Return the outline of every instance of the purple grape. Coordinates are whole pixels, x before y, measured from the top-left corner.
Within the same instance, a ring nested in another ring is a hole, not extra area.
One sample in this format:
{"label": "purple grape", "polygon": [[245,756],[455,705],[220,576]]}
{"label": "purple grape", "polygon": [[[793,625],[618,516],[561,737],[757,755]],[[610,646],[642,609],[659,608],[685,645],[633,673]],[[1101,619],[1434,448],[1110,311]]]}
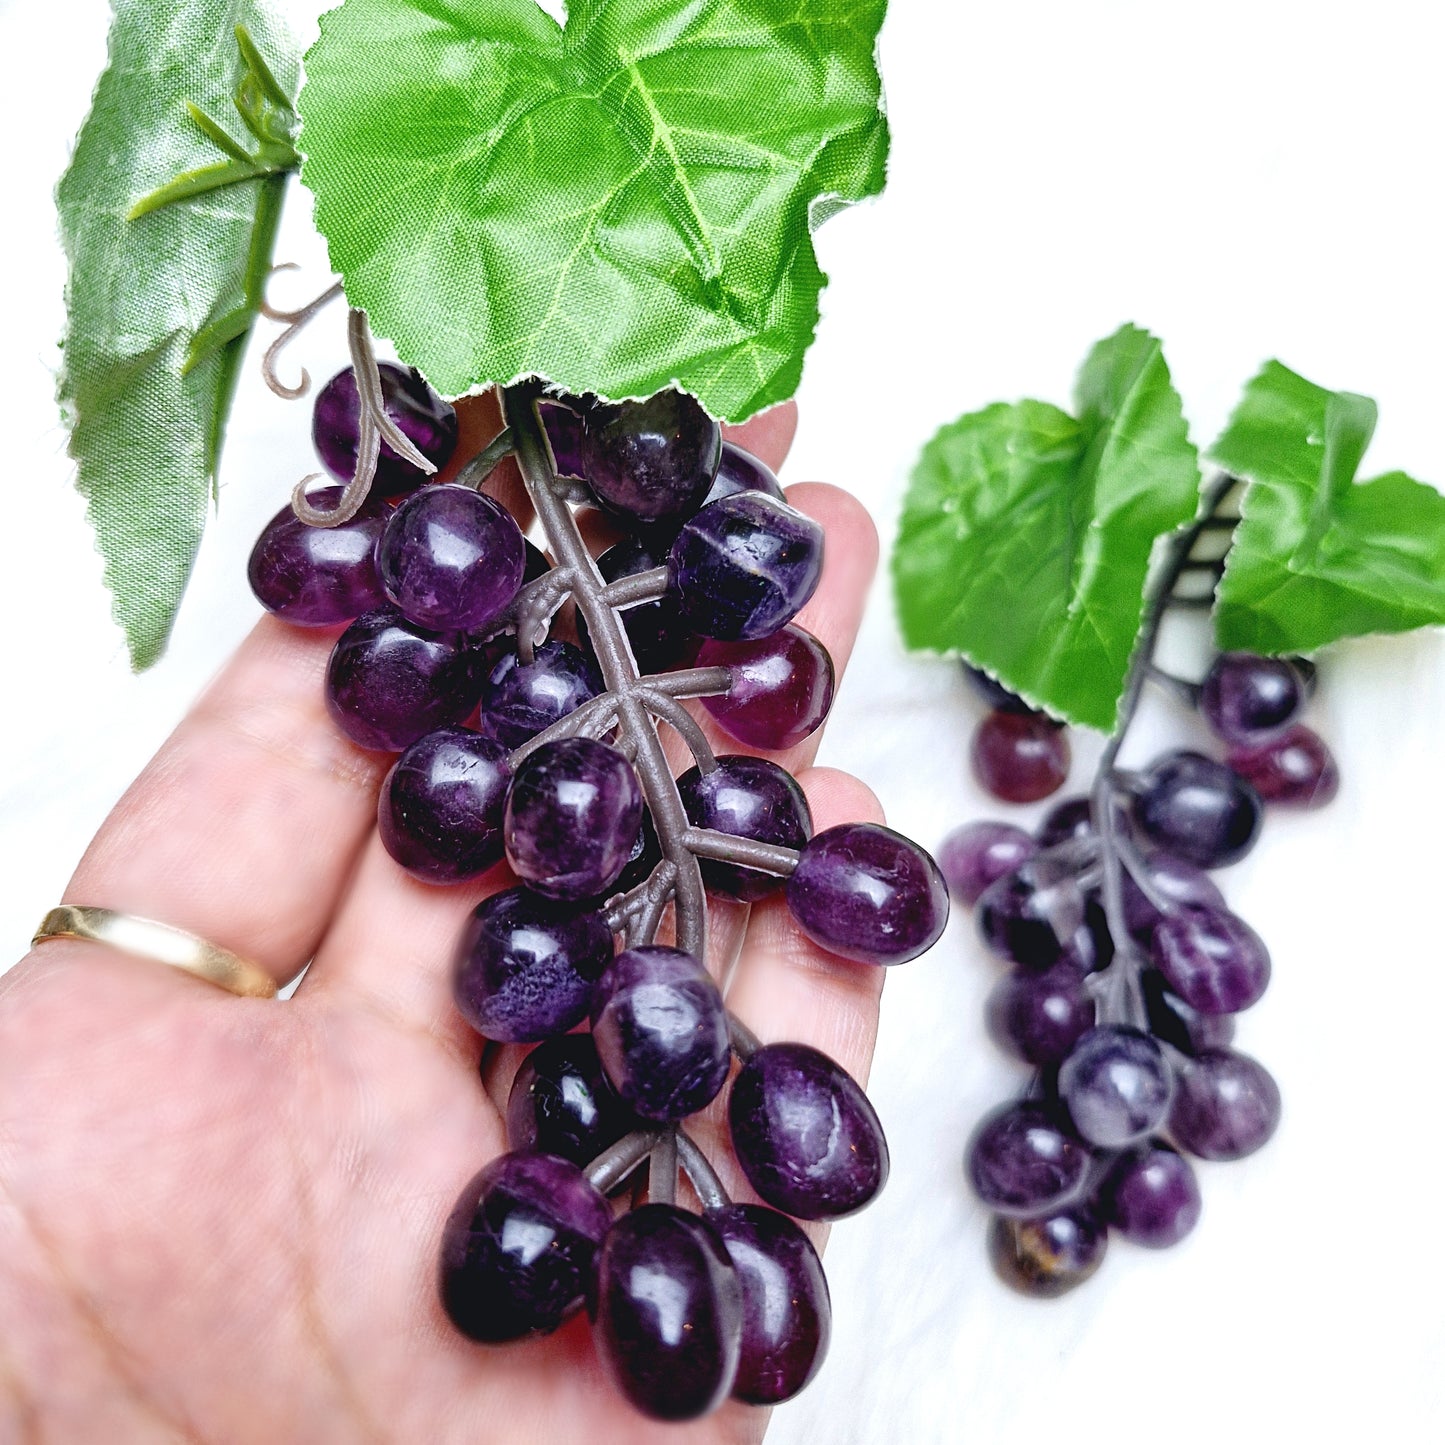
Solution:
{"label": "purple grape", "polygon": [[1248,853],[1257,839],[1262,820],[1262,803],[1252,787],[1228,767],[1195,753],[1183,751],[1161,757],[1149,770],[1135,804],[1135,814],[1142,829],[1160,848],[1200,867],[1215,868],[1236,862]]}
{"label": "purple grape", "polygon": [[606,1083],[594,1041],[588,1033],[562,1035],[542,1042],[526,1056],[511,1085],[506,1112],[507,1140],[512,1149],[552,1154],[585,1166],[635,1126],[634,1118]]}
{"label": "purple grape", "polygon": [[979,898],[975,915],[979,933],[992,952],[1031,971],[1042,972],[1064,963],[1082,975],[1104,967],[1113,957],[1113,944],[1099,900],[1079,886],[1077,875],[1068,866],[1045,856],[1030,860],[989,886]]}
{"label": "purple grape", "polygon": [[[665,596],[658,600],[626,608],[619,615],[640,673],[648,674],[668,671],[691,661],[697,653],[701,641],[682,622],[675,599]],[[665,563],[666,550],[654,552],[646,542],[629,536],[608,549],[597,559],[598,570],[606,583],[642,573]],[[579,612],[577,622],[579,636],[584,646],[589,645],[586,624]]]}
{"label": "purple grape", "polygon": [[[1198,907],[1222,909],[1226,906],[1224,896],[1206,873],[1192,864],[1164,853],[1154,853],[1145,860],[1145,869],[1150,887],[1170,903],[1179,907]],[[1149,899],[1129,871],[1125,870],[1123,877],[1123,901],[1126,926],[1137,941],[1147,943],[1155,927],[1164,915]]]}
{"label": "purple grape", "polygon": [[1221,1049],[1202,1053],[1181,1070],[1169,1120],[1170,1132],[1176,1142],[1191,1153],[1208,1160],[1227,1161],[1243,1158],[1261,1148],[1273,1135],[1280,1121],[1281,1103],[1279,1089],[1269,1072],[1252,1057],[1231,1050]]}
{"label": "purple grape", "polygon": [[377,552],[377,566],[388,597],[411,623],[436,630],[476,631],[497,620],[512,601],[522,583],[526,559],[523,535],[508,511],[492,498],[461,485],[425,486],[398,505],[387,525]]}
{"label": "purple grape", "polygon": [[999,1044],[1036,1066],[1058,1063],[1067,1055],[1077,1040],[1096,1023],[1096,1005],[1081,973],[1069,964],[1062,964],[1040,975],[1017,970],[1000,981],[988,997],[987,1015],[990,1032]]}
{"label": "purple grape", "polygon": [[593,1038],[608,1081],[621,1099],[642,1119],[657,1122],[681,1120],[705,1107],[719,1092],[729,1073],[731,1054],[726,1014],[719,989],[700,962],[682,950],[654,945],[629,949],[612,960],[594,991],[591,1013]]}
{"label": "purple grape", "polygon": [[1121,1149],[1142,1140],[1163,1125],[1173,1094],[1173,1077],[1157,1042],[1145,1032],[1123,1025],[1102,1024],[1081,1035],[1059,1070],[1058,1091],[1077,1133],[1087,1142],[1103,1149]]}
{"label": "purple grape", "polygon": [[1304,808],[1318,808],[1327,805],[1337,794],[1340,781],[1338,767],[1326,743],[1311,728],[1297,724],[1278,737],[1256,746],[1231,748],[1228,755],[1228,766],[1247,781],[1266,803]]}
{"label": "purple grape", "polygon": [[416,628],[392,612],[374,612],[356,619],[337,640],[328,664],[325,699],[333,720],[350,739],[365,749],[399,752],[438,726],[460,722],[475,708],[480,687],[479,657],[461,634],[432,634]]}
{"label": "purple grape", "polygon": [[1006,687],[988,672],[960,659],[965,679],[976,694],[990,709],[1018,713],[1035,713],[1036,709]]}
{"label": "purple grape", "polygon": [[582,448],[583,472],[593,493],[609,511],[647,523],[690,513],[699,505],[713,483],[719,465],[722,441],[720,428],[692,395],[670,388],[644,400],[594,406],[584,418]]}
{"label": "purple grape", "polygon": [[[312,627],[337,625],[388,605],[376,570],[376,547],[391,510],[379,500],[368,499],[354,518],[335,528],[314,527],[301,522],[289,505],[275,515],[260,534],[250,556],[247,575],[254,594],[266,609],[295,625]],[[328,486],[307,491],[308,502],[324,510],[334,509],[343,489]]]}
{"label": "purple grape", "polygon": [[1122,1156],[1104,1181],[1097,1205],[1101,1219],[1132,1242],[1150,1248],[1167,1248],[1181,1241],[1196,1225],[1202,1208],[1198,1184],[1189,1162],[1173,1151],[1160,1145],[1146,1145]]}
{"label": "purple grape", "polygon": [[[385,413],[428,460],[441,469],[451,457],[457,444],[458,426],[455,409],[436,394],[416,370],[383,361],[378,366]],[[354,372],[349,366],[331,378],[317,396],[313,412],[312,435],[316,451],[327,471],[343,482],[351,480],[356,470],[360,410]],[[376,496],[392,496],[415,489],[427,480],[426,474],[400,456],[382,439],[372,489]]]}
{"label": "purple grape", "polygon": [[980,785],[992,795],[1006,802],[1023,803],[1035,802],[1057,791],[1067,779],[1070,765],[1070,747],[1066,730],[1043,714],[995,711],[985,716],[974,732],[971,751],[972,772]]}
{"label": "purple grape", "polygon": [[889,1173],[889,1154],[881,1123],[863,1091],[841,1066],[816,1049],[799,1043],[774,1043],[758,1049],[735,1076],[728,1102],[728,1115],[734,1151],[752,1187],[765,1202],[799,1219],[833,1219],[855,1212],[870,1202],[882,1188]]}
{"label": "purple grape", "polygon": [[1198,708],[1213,731],[1224,741],[1236,744],[1254,744],[1264,741],[1286,727],[1302,706],[1303,694],[1300,678],[1290,663],[1281,658],[1263,657],[1241,652],[1226,652],[1216,657],[1200,687]]}
{"label": "purple grape", "polygon": [[875,823],[842,824],[815,835],[801,850],[796,870],[787,881],[786,896],[791,914],[804,933],[826,950],[856,961],[886,965],[907,962],[927,950],[943,932],[949,912],[948,891],[939,870],[927,853],[902,835]]}
{"label": "purple grape", "polygon": [[1185,908],[1163,919],[1154,930],[1151,947],[1153,961],[1172,991],[1200,1013],[1211,1015],[1235,1013],[1252,1006],[1266,991],[1271,972],[1271,960],[1264,942],[1242,919],[1225,909]]}
{"label": "purple grape", "polygon": [[642,791],[630,761],[615,749],[594,740],[573,737],[538,746],[517,768],[506,804],[504,830],[507,858],[515,873],[537,891],[556,899],[580,899],[601,895],[613,885],[628,862],[641,825]]}
{"label": "purple grape", "polygon": [[649,1204],[619,1217],[608,1233],[597,1258],[593,1333],[599,1355],[619,1391],[641,1412],[659,1420],[682,1421],[705,1415],[726,1400],[738,1370],[744,1315],[742,1285],[719,1235],[705,1219],[669,1205]]}
{"label": "purple grape", "polygon": [[760,492],[743,491],[705,506],[684,523],[668,555],[669,591],[676,598],[683,622],[701,636],[733,641],[764,638],[790,622],[814,594],[822,574],[823,532],[817,521]]}
{"label": "purple grape", "polygon": [[1145,1004],[1149,1029],[1157,1038],[1185,1055],[1195,1055],[1209,1050],[1227,1047],[1232,1041],[1236,1030],[1233,1015],[1209,1015],[1198,1012],[1170,991],[1164,976],[1152,968],[1140,973],[1140,985]]}
{"label": "purple grape", "polygon": [[615,892],[622,893],[629,891],[647,879],[662,859],[662,851],[650,811],[644,802],[640,827],[628,856],[628,860],[613,887]]}
{"label": "purple grape", "polygon": [[790,1399],[802,1390],[817,1373],[827,1352],[831,1329],[831,1305],[825,1275],[813,1245],[799,1227],[785,1216],[765,1207],[742,1204],[711,1211],[707,1217],[720,1236],[739,1278],[742,1291],[741,1354],[731,1395],[753,1405],[771,1405]]}
{"label": "purple grape", "polygon": [[595,398],[565,395],[554,398],[542,397],[538,405],[538,413],[554,458],[555,469],[560,477],[584,478],[583,441],[584,416],[595,406]]}
{"label": "purple grape", "polygon": [[439,1286],[445,1311],[460,1332],[481,1343],[499,1343],[553,1331],[583,1304],[597,1251],[613,1222],[607,1202],[572,1162],[543,1154],[506,1153],[491,1162],[465,1186],[443,1229]]}
{"label": "purple grape", "polygon": [[824,646],[804,629],[789,625],[762,639],[739,642],[704,640],[695,662],[698,667],[729,667],[733,679],[727,693],[702,699],[704,706],[728,735],[749,746],[767,750],[788,749],[814,732],[827,717],[833,699],[835,679],[832,661]]}
{"label": "purple grape", "polygon": [[1090,1158],[1088,1147],[1080,1141],[1057,1111],[1037,1102],[1016,1102],[1001,1106],[983,1120],[968,1144],[965,1167],[975,1193],[991,1210],[1011,1218],[1039,1217],[1070,1205],[1083,1188]]}
{"label": "purple grape", "polygon": [[595,986],[613,957],[612,934],[602,913],[568,908],[520,887],[498,893],[479,904],[470,916],[458,943],[453,972],[453,996],[460,1014],[483,1036],[501,1042],[532,1042],[564,1034],[587,1017]]}
{"label": "purple grape", "polygon": [[479,726],[482,732],[513,750],[604,690],[604,682],[594,662],[578,648],[564,641],[550,640],[535,648],[532,663],[522,664],[513,643],[493,665],[482,688]]}
{"label": "purple grape", "polygon": [[1087,796],[1076,796],[1060,801],[1046,814],[1035,834],[1040,849],[1048,849],[1069,841],[1081,841],[1093,837],[1095,832],[1091,799]]}
{"label": "purple grape", "polygon": [[1057,1298],[1091,1278],[1102,1262],[1107,1248],[1107,1232],[1086,1210],[1072,1209],[1029,1220],[994,1217],[988,1236],[990,1256],[999,1277],[1017,1291],[1034,1298]]}
{"label": "purple grape", "polygon": [[966,905],[972,907],[992,884],[1017,869],[1037,853],[1039,845],[1025,830],[1009,824],[989,820],[966,825],[951,832],[937,851],[937,862],[951,894]]}
{"label": "purple grape", "polygon": [[[742,755],[723,755],[706,774],[694,766],[676,781],[688,819],[695,826],[800,850],[811,835],[812,819],[805,795],[790,773],[768,760]],[[706,887],[725,896],[753,903],[781,888],[785,879],[759,870],[703,858],[699,863]]]}
{"label": "purple grape", "polygon": [[501,859],[503,809],[511,775],[506,747],[464,728],[450,725],[427,734],[403,752],[383,782],[378,801],[378,830],[389,855],[415,876],[429,883],[447,884],[478,875]]}

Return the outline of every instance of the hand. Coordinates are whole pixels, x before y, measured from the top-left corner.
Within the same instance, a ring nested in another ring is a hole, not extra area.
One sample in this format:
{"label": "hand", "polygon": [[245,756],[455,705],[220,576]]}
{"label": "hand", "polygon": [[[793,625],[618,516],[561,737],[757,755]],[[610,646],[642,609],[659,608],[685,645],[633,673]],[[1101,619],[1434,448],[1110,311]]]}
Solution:
{"label": "hand", "polygon": [[[376,790],[391,759],[354,749],[327,718],[321,684],[334,634],[295,629],[265,617],[109,817],[66,890],[65,901],[117,908],[181,926],[255,961],[284,983],[313,961],[291,1002],[242,1000],[177,971],[86,942],[48,941],[0,980],[0,1426],[5,1437],[65,1441],[489,1441],[545,1445],[754,1440],[767,1415],[735,1404],[686,1429],[650,1425],[605,1380],[582,1318],[548,1338],[497,1348],[477,1347],[455,1332],[439,1305],[436,1277],[441,1225],[467,1179],[506,1146],[501,1108],[521,1050],[507,1050],[479,1081],[480,1041],[450,1002],[449,956],[466,910],[505,883],[501,866],[474,885],[438,890],[413,881],[387,856],[374,831]],[[820,1047],[863,1081],[871,1057],[883,970],[839,961],[807,943],[776,898],[752,910],[714,908],[714,966],[737,955],[728,1004],[762,1040],[795,1039]],[[790,489],[790,501],[825,524],[828,556],[821,588],[800,619],[844,666],[877,557],[869,518],[845,492],[812,483]],[[816,735],[782,758],[805,787],[817,827],[882,816],[875,799],[854,778],[812,765]],[[746,427],[738,438],[777,467],[796,421],[783,407]],[[696,1133],[738,1198],[753,1198],[706,1117]],[[474,407],[468,432],[488,420]]]}

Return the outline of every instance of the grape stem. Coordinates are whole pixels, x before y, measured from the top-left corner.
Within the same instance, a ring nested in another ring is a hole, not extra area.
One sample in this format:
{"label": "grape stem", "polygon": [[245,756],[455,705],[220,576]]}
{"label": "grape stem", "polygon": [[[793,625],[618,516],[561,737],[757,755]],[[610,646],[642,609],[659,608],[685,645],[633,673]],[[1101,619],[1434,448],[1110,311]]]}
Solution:
{"label": "grape stem", "polygon": [[634,1169],[651,1155],[662,1136],[660,1131],[638,1130],[626,1135],[590,1162],[583,1171],[588,1180],[601,1192],[606,1194],[623,1182]]}
{"label": "grape stem", "polygon": [[710,1212],[728,1207],[731,1201],[719,1177],[696,1142],[679,1126],[675,1132],[677,1154],[683,1169],[705,1211]]}
{"label": "grape stem", "polygon": [[1137,852],[1126,841],[1119,815],[1127,808],[1127,795],[1116,766],[1120,751],[1136,716],[1146,682],[1150,680],[1163,619],[1170,606],[1197,606],[1194,598],[1178,599],[1174,590],[1191,561],[1191,553],[1204,531],[1213,529],[1221,503],[1236,484],[1236,479],[1226,474],[1215,478],[1205,491],[1197,519],[1171,541],[1147,609],[1126,678],[1115,727],[1100,759],[1091,797],[1094,825],[1098,833],[1105,919],[1116,950],[1110,964],[1096,976],[1100,1010],[1105,1020],[1146,1026],[1146,1013],[1140,978],[1143,959],[1125,920],[1123,893],[1125,870],[1144,888],[1147,870]]}

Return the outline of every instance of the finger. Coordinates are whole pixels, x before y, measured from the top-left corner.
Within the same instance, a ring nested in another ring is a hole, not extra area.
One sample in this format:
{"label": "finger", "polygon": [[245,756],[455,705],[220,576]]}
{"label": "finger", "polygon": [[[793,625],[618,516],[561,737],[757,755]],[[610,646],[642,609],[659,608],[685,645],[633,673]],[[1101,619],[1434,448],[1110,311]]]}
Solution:
{"label": "finger", "polygon": [[86,853],[64,894],[64,901],[131,912],[183,928],[253,960],[280,982],[293,976],[312,956],[374,818],[376,790],[387,759],[358,750],[341,735],[327,714],[323,694],[325,669],[335,632],[294,628],[266,616],[259,624],[115,808]]}
{"label": "finger", "polygon": [[779,470],[791,447],[798,426],[798,410],[796,402],[790,400],[766,410],[738,425],[724,425],[723,431],[724,438],[754,455],[775,471]]}

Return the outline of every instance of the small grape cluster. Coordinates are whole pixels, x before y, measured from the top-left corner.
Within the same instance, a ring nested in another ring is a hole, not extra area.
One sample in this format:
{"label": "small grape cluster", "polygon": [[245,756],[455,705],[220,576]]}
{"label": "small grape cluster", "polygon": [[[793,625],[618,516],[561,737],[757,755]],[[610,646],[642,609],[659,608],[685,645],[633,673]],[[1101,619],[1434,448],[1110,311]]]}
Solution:
{"label": "small grape cluster", "polygon": [[[1235,1015],[1261,998],[1272,966],[1263,940],[1229,908],[1208,872],[1240,860],[1257,841],[1265,804],[1318,808],[1334,797],[1340,777],[1326,743],[1297,718],[1315,685],[1315,668],[1306,659],[1218,653],[1199,685],[1166,673],[1153,661],[1162,617],[1170,608],[1200,608],[1222,573],[1222,555],[1196,556],[1201,538],[1228,530],[1234,519],[1219,513],[1232,479],[1223,478],[1199,522],[1174,543],[1126,683],[1119,725],[1107,746],[1091,793],[1057,803],[1034,834],[1004,822],[976,822],[951,834],[938,857],[953,896],[972,908],[987,948],[1013,966],[990,995],[986,1016],[994,1039],[1035,1070],[1025,1097],[988,1115],[967,1146],[966,1171],[975,1193],[993,1213],[989,1250],[1000,1277],[1027,1295],[1054,1297],[1084,1282],[1102,1263],[1110,1231],[1146,1248],[1167,1248],[1184,1238],[1198,1222],[1202,1201],[1189,1155],[1212,1161],[1237,1160],[1264,1146],[1279,1124],[1280,1095],[1272,1076],[1255,1059],[1232,1048]],[[974,770],[988,789],[1008,801],[1035,800],[1056,790],[1067,773],[1067,743],[1059,726],[974,668],[965,669],[992,711],[975,737]],[[1190,703],[1227,750],[1223,762],[1186,749],[1167,753],[1138,773],[1117,767],[1118,752],[1148,680]],[[1210,578],[1208,594],[1180,588],[1191,572]]]}
{"label": "small grape cluster", "polygon": [[[440,885],[475,877],[505,859],[518,882],[481,902],[463,927],[452,976],[457,1009],[489,1044],[536,1044],[514,1079],[506,1112],[509,1147],[463,1189],[441,1237],[441,1302],[459,1331],[491,1344],[551,1332],[586,1303],[600,1355],[625,1398],[656,1419],[693,1419],[732,1397],[760,1405],[788,1399],[813,1377],[826,1351],[831,1306],[817,1253],[795,1220],[836,1219],[868,1204],[888,1176],[887,1141],[863,1090],[834,1060],[801,1043],[760,1044],[730,1012],[706,966],[706,891],[751,903],[780,889],[806,936],[847,959],[890,965],[917,956],[941,934],[949,905],[941,874],[923,849],[880,825],[845,824],[815,835],[802,789],[778,763],[751,755],[716,756],[683,699],[700,698],[720,729],[755,749],[786,749],[820,726],[832,702],[833,666],[823,645],[791,622],[819,583],[823,536],[816,522],[788,506],[769,468],[734,445],[691,396],[670,389],[643,401],[607,404],[521,382],[504,393],[505,431],[451,483],[428,484],[387,423],[434,469],[456,447],[456,415],[416,374],[352,350],[354,362],[319,393],[312,434],[325,465],[345,486],[309,491],[267,525],[251,558],[251,585],[270,611],[305,626],[347,625],[331,654],[325,695],[336,724],[361,747],[400,753],[381,788],[377,826],[387,850],[416,877]],[[683,1123],[725,1089],[733,1152],[761,1204],[734,1203]],[[515,455],[551,557],[528,543],[509,511],[477,488],[505,455]],[[571,504],[599,506],[629,535],[593,561]],[[657,732],[659,720],[677,732],[696,763],[675,779]],[[566,600],[576,605],[576,643],[550,635]],[[674,1190],[680,1165],[703,1211],[680,1208]],[[616,1215],[612,1195],[636,1198],[644,1164],[647,1202]],[[369,454],[376,459],[369,493],[354,484]],[[670,906],[675,946],[656,942]]]}

